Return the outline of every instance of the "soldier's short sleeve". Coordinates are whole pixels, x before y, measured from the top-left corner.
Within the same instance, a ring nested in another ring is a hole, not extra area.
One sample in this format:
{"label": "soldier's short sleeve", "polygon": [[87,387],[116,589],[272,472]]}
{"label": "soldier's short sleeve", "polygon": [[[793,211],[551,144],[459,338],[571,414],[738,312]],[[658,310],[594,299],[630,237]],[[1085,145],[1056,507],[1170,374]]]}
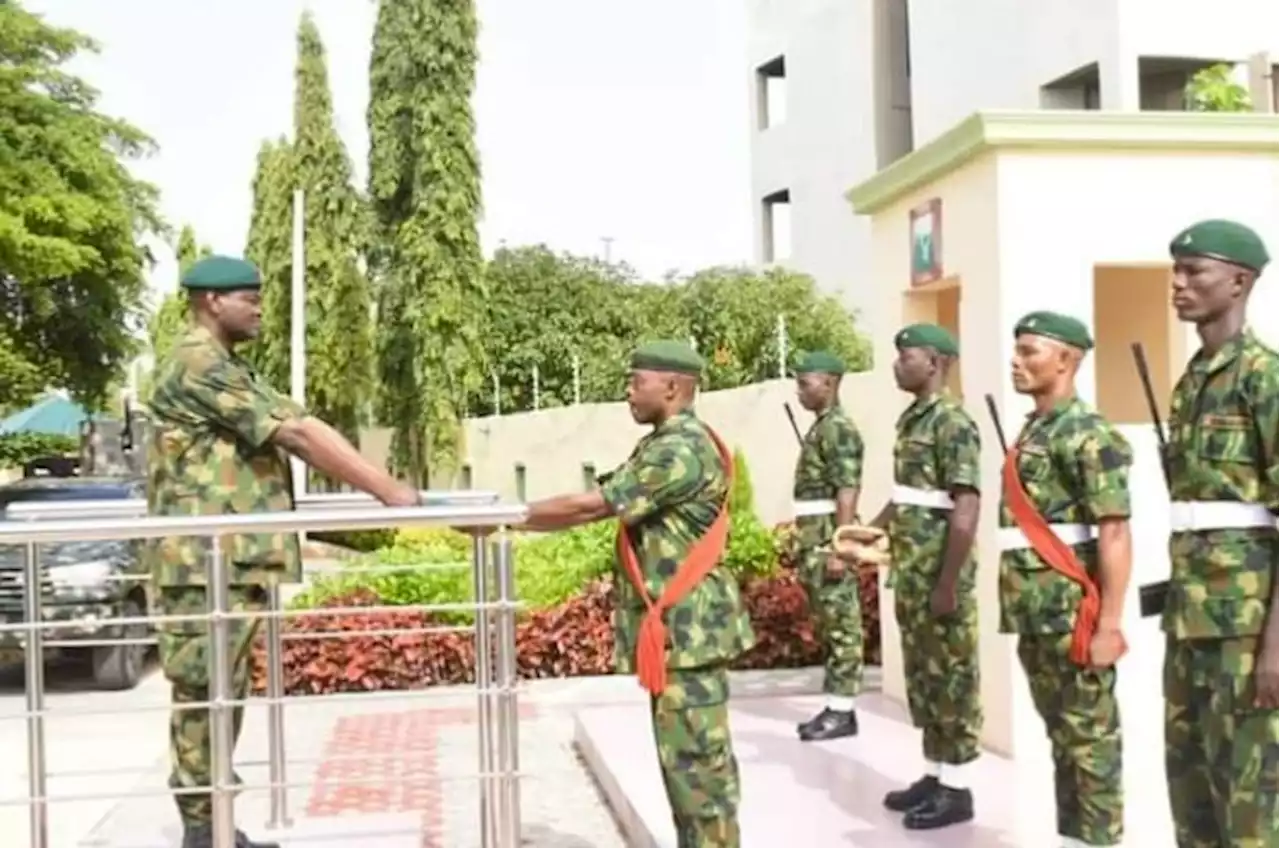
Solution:
{"label": "soldier's short sleeve", "polygon": [[864,456],[864,442],[856,425],[847,417],[840,415],[833,418],[823,449],[822,454],[829,482],[838,489],[857,489],[861,487]]}
{"label": "soldier's short sleeve", "polygon": [[1277,358],[1273,353],[1265,367],[1253,370],[1245,384],[1249,402],[1260,444],[1260,465],[1264,473],[1261,487],[1263,503],[1275,513],[1280,505],[1280,483],[1278,479],[1277,452],[1280,394],[1280,376],[1277,372]]}
{"label": "soldier's short sleeve", "polygon": [[1129,479],[1133,458],[1132,448],[1120,432],[1108,424],[1102,424],[1086,433],[1071,445],[1079,469],[1082,486],[1083,505],[1096,521],[1109,518],[1128,518],[1131,514]]}
{"label": "soldier's short sleeve", "polygon": [[704,486],[707,470],[698,452],[686,438],[674,435],[652,440],[615,471],[601,486],[602,495],[624,524],[630,525],[692,497]]}
{"label": "soldier's short sleeve", "polygon": [[940,481],[949,492],[958,489],[981,490],[981,437],[976,423],[967,415],[955,411],[943,417],[936,435],[936,442],[940,447],[944,466],[941,470]]}
{"label": "soldier's short sleeve", "polygon": [[305,415],[302,407],[258,379],[243,365],[233,360],[219,359],[198,370],[192,368],[183,375],[181,388],[191,404],[212,420],[252,447],[257,448],[268,442],[282,423]]}

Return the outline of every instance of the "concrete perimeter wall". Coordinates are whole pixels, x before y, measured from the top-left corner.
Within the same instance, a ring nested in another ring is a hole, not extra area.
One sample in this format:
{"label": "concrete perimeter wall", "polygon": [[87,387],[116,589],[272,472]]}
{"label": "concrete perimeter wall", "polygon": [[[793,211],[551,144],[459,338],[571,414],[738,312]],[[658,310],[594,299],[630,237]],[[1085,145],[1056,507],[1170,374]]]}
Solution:
{"label": "concrete perimeter wall", "polygon": [[[583,463],[592,463],[600,474],[624,461],[646,429],[634,423],[625,403],[580,405],[466,421],[466,450],[473,488],[497,490],[507,499],[517,497],[516,464],[524,464],[527,500],[583,489]],[[697,414],[720,434],[730,448],[743,450],[752,478],[758,514],[770,524],[789,519],[793,471],[799,448],[782,404],[789,401],[803,433],[813,418],[796,404],[793,381],[776,380],[735,389],[701,394],[697,402]],[[862,512],[872,516],[888,494],[892,426],[898,410],[860,410],[859,398],[871,397],[864,387],[867,375],[855,373],[844,378],[842,401],[862,430],[869,447]]]}

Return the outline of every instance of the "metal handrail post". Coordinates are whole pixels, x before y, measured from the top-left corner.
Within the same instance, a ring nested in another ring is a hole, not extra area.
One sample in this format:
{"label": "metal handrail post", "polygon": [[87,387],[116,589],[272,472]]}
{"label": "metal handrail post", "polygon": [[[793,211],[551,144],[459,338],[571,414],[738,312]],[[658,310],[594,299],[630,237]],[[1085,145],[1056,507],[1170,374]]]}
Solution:
{"label": "metal handrail post", "polygon": [[477,696],[477,719],[479,774],[479,812],[481,848],[496,848],[495,820],[494,761],[492,743],[492,665],[489,615],[486,605],[489,592],[489,559],[486,538],[478,534],[473,539],[474,572],[473,577],[476,606],[475,633],[475,656]]}
{"label": "metal handrail post", "polygon": [[228,585],[221,540],[216,534],[212,539],[212,548],[207,571],[207,588],[210,643],[208,647],[210,740],[213,848],[235,848],[235,834],[232,785],[234,779],[232,762],[233,752],[232,707],[227,704],[232,698],[228,648],[230,635]]}
{"label": "metal handrail post", "polygon": [[271,614],[267,621],[266,633],[268,752],[270,816],[266,826],[270,829],[291,826],[288,810],[287,767],[285,737],[283,661],[282,652],[282,622],[278,614],[282,608],[280,586],[272,583],[268,588],[269,607]]}
{"label": "metal handrail post", "polygon": [[517,695],[518,675],[515,604],[516,600],[513,549],[511,537],[504,531],[494,546],[494,557],[499,607],[497,627],[498,725],[500,816],[499,824],[500,844],[505,848],[520,848],[522,827],[520,805],[519,762],[519,719]]}
{"label": "metal handrail post", "polygon": [[44,729],[44,656],[42,620],[43,614],[43,581],[36,543],[27,543],[24,565],[24,618],[27,625],[24,660],[28,774],[30,848],[49,848],[47,799],[47,761]]}

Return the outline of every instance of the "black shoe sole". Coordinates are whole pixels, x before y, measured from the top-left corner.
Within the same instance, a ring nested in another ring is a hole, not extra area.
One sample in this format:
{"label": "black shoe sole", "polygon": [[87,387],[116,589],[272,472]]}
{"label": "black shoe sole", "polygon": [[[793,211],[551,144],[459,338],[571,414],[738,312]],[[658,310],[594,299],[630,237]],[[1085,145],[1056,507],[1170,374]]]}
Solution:
{"label": "black shoe sole", "polygon": [[858,735],[858,729],[854,727],[852,728],[845,728],[829,731],[823,731],[815,733],[806,733],[802,732],[799,734],[801,742],[812,742],[831,741]]}
{"label": "black shoe sole", "polygon": [[915,831],[934,830],[968,822],[973,820],[975,814],[971,810],[964,814],[953,814],[933,820],[922,821],[908,816],[904,816],[903,825],[906,829]]}

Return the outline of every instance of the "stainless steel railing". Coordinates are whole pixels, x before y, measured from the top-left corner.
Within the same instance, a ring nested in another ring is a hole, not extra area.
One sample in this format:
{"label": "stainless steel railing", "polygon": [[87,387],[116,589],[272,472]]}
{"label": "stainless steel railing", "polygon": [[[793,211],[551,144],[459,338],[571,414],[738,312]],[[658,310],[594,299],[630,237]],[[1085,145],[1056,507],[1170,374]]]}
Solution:
{"label": "stainless steel railing", "polygon": [[231,619],[267,619],[268,685],[268,784],[264,788],[271,794],[271,826],[288,825],[288,787],[283,708],[282,617],[335,614],[335,609],[282,611],[277,586],[266,614],[230,611],[221,536],[240,533],[375,529],[389,527],[461,527],[476,530],[472,554],[474,602],[475,623],[479,766],[479,820],[482,848],[515,848],[519,843],[520,823],[515,638],[515,591],[510,539],[502,528],[524,519],[523,506],[498,504],[496,492],[424,492],[427,507],[384,508],[362,495],[334,494],[304,496],[295,512],[172,518],[145,518],[145,504],[138,500],[59,502],[9,505],[0,526],[0,545],[24,545],[24,621],[18,624],[0,624],[0,633],[18,631],[25,650],[29,830],[31,848],[49,848],[48,803],[67,799],[48,796],[45,738],[44,631],[59,623],[44,621],[38,544],[48,542],[130,540],[177,536],[211,536],[213,553],[207,565],[210,610],[204,615],[145,616],[135,619],[114,619],[116,625],[204,620],[210,627],[210,701],[185,707],[210,710],[211,717],[215,847],[233,848],[231,711],[244,703],[232,699],[227,646]]}

